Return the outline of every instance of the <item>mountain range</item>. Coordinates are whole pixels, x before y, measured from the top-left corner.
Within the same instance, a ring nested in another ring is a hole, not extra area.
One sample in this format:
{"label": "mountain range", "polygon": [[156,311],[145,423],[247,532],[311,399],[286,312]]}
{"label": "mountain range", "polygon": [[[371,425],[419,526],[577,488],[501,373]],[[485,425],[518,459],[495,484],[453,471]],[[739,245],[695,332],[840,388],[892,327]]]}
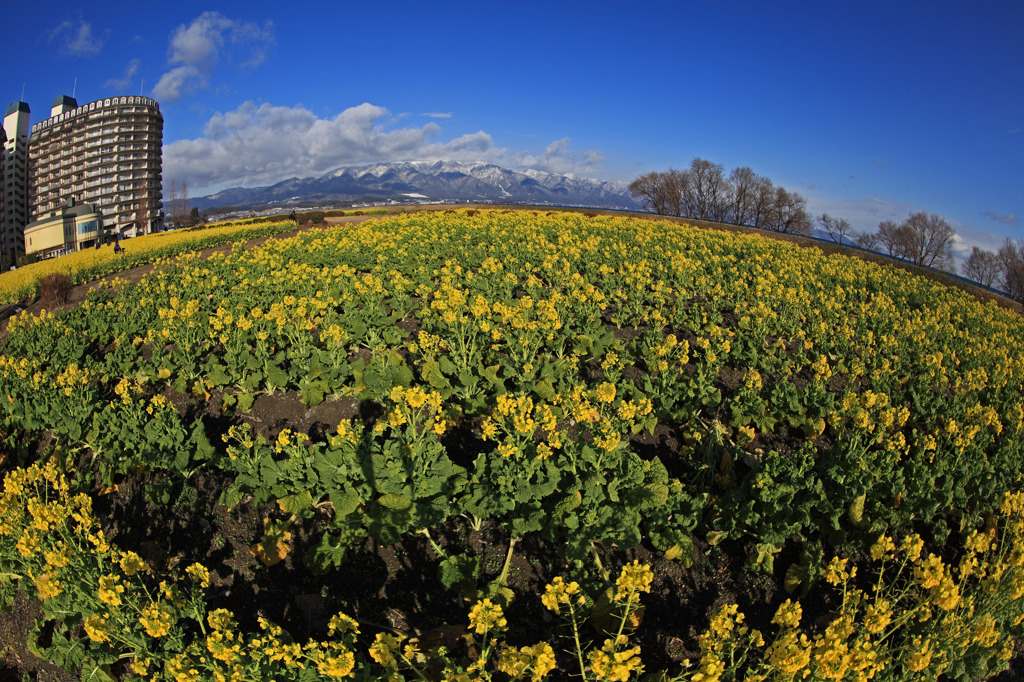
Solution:
{"label": "mountain range", "polygon": [[209,195],[191,199],[191,205],[201,210],[216,207],[248,208],[322,206],[347,203],[376,203],[392,201],[400,203],[463,202],[524,204],[639,210],[641,206],[630,196],[627,182],[586,179],[534,170],[517,171],[482,162],[472,163],[440,161],[383,163],[357,167],[341,167],[315,178],[291,178],[270,186],[250,188],[235,187]]}

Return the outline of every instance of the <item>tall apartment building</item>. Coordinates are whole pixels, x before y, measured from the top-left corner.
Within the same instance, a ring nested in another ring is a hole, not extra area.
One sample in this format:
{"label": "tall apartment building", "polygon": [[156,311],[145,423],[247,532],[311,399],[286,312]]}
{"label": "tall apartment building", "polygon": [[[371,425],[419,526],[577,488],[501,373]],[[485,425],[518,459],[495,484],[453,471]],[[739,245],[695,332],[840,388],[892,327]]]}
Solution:
{"label": "tall apartment building", "polygon": [[79,106],[74,98],[60,95],[53,103],[50,117],[32,126],[28,154],[28,222],[41,219],[59,210],[71,199],[95,204],[103,215],[103,227],[111,236],[132,237],[159,229],[162,223],[161,160],[163,120],[156,100],[141,96],[123,96],[103,99]]}
{"label": "tall apartment building", "polygon": [[5,208],[6,210],[5,199],[5,190],[4,186],[5,172],[5,160],[6,154],[4,150],[6,143],[6,132],[2,126],[0,126],[0,234],[2,234],[4,224]]}
{"label": "tall apartment building", "polygon": [[4,118],[4,130],[6,138],[3,144],[3,217],[0,226],[0,260],[4,269],[13,263],[13,256],[24,252],[23,230],[29,219],[27,203],[28,183],[29,116],[30,109],[27,103],[19,101],[11,104],[7,109]]}

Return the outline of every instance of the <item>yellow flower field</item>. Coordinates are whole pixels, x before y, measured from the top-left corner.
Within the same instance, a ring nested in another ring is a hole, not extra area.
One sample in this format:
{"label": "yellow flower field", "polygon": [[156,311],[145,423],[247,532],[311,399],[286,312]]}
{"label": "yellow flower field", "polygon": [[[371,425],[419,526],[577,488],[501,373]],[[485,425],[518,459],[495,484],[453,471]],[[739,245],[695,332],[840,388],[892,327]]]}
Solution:
{"label": "yellow flower field", "polygon": [[74,285],[160,259],[229,242],[247,240],[260,236],[282,232],[294,227],[291,222],[267,223],[255,225],[240,223],[236,221],[195,229],[149,234],[123,242],[124,253],[115,254],[110,243],[97,249],[87,249],[60,257],[26,265],[15,270],[0,273],[0,304],[16,302],[37,294],[40,280],[53,273],[62,273],[69,276]]}
{"label": "yellow flower field", "polygon": [[[16,586],[41,601],[49,658],[123,679],[633,679],[664,670],[664,680],[986,679],[1016,664],[1024,602],[1024,323],[1018,315],[903,271],[766,239],[649,220],[556,212],[471,210],[412,213],[269,241],[260,247],[167,261],[132,287],[116,279],[97,287],[76,309],[11,318],[0,359],[0,442],[6,479],[0,505],[0,594],[9,602]],[[108,266],[82,257],[78,278]],[[146,257],[166,256],[155,240]]]}

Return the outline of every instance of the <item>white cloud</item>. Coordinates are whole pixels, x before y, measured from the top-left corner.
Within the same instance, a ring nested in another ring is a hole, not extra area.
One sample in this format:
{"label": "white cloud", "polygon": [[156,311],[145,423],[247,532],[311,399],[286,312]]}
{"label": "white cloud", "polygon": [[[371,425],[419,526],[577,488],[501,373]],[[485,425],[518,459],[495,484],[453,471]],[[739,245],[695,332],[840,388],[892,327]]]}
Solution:
{"label": "white cloud", "polygon": [[980,231],[962,224],[956,221],[949,221],[956,232],[955,242],[953,247],[954,259],[959,269],[960,265],[970,254],[975,246],[981,249],[996,252],[1005,244],[1006,238],[1001,236]]}
{"label": "white cloud", "polygon": [[127,89],[131,86],[134,76],[138,73],[141,63],[139,59],[132,59],[127,64],[121,77],[108,80],[103,85],[104,89],[119,91],[123,91]]}
{"label": "white cloud", "polygon": [[346,109],[332,118],[320,118],[302,106],[288,107],[247,102],[235,110],[215,115],[207,122],[201,138],[171,142],[163,148],[163,177],[187,181],[194,195],[216,191],[225,187],[269,185],[287,178],[316,176],[341,166],[397,161],[484,161],[507,167],[535,169],[561,173],[584,173],[593,171],[605,157],[597,149],[578,154],[569,149],[569,137],[553,142],[541,154],[496,147],[490,135],[483,131],[463,135],[447,141],[439,140],[443,129],[433,121],[419,127],[393,127],[396,119],[383,107],[366,103]]}
{"label": "white cloud", "polygon": [[243,22],[230,19],[217,12],[205,12],[188,25],[180,25],[171,35],[169,45],[168,71],[163,74],[153,90],[153,96],[164,101],[176,101],[186,95],[209,86],[210,78],[223,59],[243,67],[254,68],[266,60],[268,52],[274,43],[274,28],[272,22],[266,22],[262,27],[254,22]]}
{"label": "white cloud", "polygon": [[80,20],[77,26],[71,21],[66,20],[49,32],[48,43],[59,42],[61,53],[77,57],[87,57],[97,55],[102,49],[105,39],[94,35],[91,23]]}
{"label": "white cloud", "polygon": [[427,117],[443,119],[447,119],[452,118],[453,114],[451,113],[423,113],[422,115]]}
{"label": "white cloud", "polygon": [[208,86],[208,75],[191,65],[185,65],[174,68],[163,74],[153,90],[153,94],[156,99],[164,101],[176,101],[180,99],[186,94],[190,94]]}
{"label": "white cloud", "polygon": [[578,175],[590,175],[601,166],[605,158],[603,153],[598,150],[592,150],[581,153],[569,151],[571,138],[566,137],[549,144],[542,155],[534,155],[527,152],[512,153],[503,164],[520,168],[530,168],[559,174]]}

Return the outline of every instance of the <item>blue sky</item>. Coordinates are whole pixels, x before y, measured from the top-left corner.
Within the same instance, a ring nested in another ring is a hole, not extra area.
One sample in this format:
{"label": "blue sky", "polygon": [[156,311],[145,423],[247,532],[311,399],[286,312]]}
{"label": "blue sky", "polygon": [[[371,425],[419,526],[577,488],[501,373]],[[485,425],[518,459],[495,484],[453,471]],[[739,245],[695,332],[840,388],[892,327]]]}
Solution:
{"label": "blue sky", "polygon": [[380,2],[104,3],[96,10],[77,2],[19,3],[5,12],[9,61],[0,81],[4,104],[23,98],[32,106],[32,123],[46,118],[53,98],[73,92],[80,103],[118,94],[145,94],[159,99],[164,119],[164,180],[188,181],[192,197],[234,185],[252,186],[320,174],[338,166],[397,160],[477,160],[613,180],[630,180],[647,171],[686,167],[698,155],[731,169],[743,165],[807,197],[810,210],[848,218],[861,231],[921,209],[945,216],[969,243],[995,248],[1007,237],[1024,240],[1024,3],[1012,2],[829,3],[701,2]]}

